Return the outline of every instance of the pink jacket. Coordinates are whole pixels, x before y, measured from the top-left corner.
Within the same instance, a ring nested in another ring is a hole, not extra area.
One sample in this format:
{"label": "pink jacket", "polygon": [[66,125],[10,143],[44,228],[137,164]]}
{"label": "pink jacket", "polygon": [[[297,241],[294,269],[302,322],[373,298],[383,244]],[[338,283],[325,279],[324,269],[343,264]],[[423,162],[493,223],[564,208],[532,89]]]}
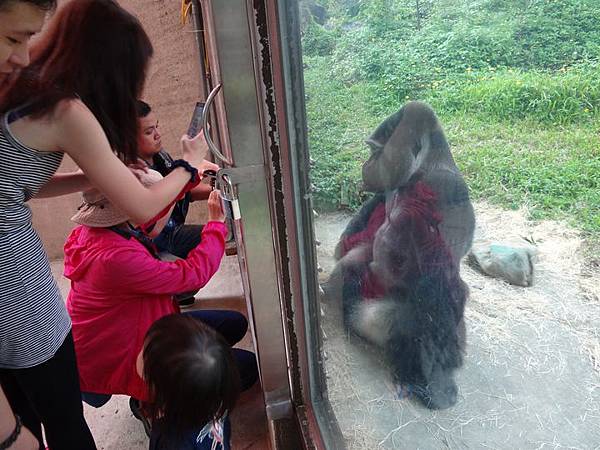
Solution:
{"label": "pink jacket", "polygon": [[219,222],[210,222],[203,227],[201,243],[189,253],[187,259],[173,262],[165,262],[155,259],[144,246],[133,238],[128,239],[108,229],[79,226],[70,233],[65,245],[64,275],[71,280],[71,288],[67,301],[67,308],[72,320],[72,329],[82,391],[111,394],[126,394],[142,400],[147,400],[146,386],[135,370],[136,357],[142,348],[145,334],[153,322],[166,315],[179,312],[178,306],[173,302],[171,294],[199,289],[205,285],[218,269],[224,252],[226,226]]}

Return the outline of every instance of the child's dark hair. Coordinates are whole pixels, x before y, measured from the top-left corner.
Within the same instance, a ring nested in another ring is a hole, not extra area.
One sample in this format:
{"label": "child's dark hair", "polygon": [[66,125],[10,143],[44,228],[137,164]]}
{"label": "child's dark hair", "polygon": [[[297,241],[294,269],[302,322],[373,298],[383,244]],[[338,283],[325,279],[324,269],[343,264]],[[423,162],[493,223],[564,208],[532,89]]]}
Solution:
{"label": "child's dark hair", "polygon": [[125,10],[115,0],[71,0],[59,9],[40,40],[31,47],[31,64],[23,69],[14,83],[5,87],[0,104],[0,111],[4,112],[34,100],[31,115],[36,118],[50,113],[61,100],[79,98],[92,112],[102,127],[113,150],[126,162],[137,161],[137,145],[138,123],[136,102],[142,93],[149,61],[153,53],[151,42],[137,18]]}
{"label": "child's dark hair", "polygon": [[27,3],[39,8],[44,11],[51,11],[55,9],[57,4],[57,0],[0,0],[0,11],[4,10],[8,10],[11,6],[17,3]]}
{"label": "child's dark hair", "polygon": [[176,437],[195,429],[200,429],[209,422],[220,419],[233,408],[240,391],[240,383],[239,374],[229,346],[223,338],[213,329],[193,318],[180,314],[173,314],[161,318],[152,325],[146,335],[143,353],[144,370],[143,375],[149,391],[149,413],[154,422],[159,417],[163,427],[169,431],[169,435]]}

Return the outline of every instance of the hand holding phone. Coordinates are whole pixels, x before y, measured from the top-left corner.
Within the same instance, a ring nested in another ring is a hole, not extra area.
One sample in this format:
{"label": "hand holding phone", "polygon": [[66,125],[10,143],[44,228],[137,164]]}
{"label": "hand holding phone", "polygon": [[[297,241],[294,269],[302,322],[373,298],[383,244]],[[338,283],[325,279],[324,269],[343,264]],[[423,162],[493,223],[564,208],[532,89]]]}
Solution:
{"label": "hand holding phone", "polygon": [[208,156],[209,151],[208,146],[204,137],[203,130],[201,130],[195,137],[191,138],[186,134],[182,136],[181,141],[183,159],[190,163],[194,167],[196,167],[200,172],[209,167],[205,167],[208,161],[206,159]]}

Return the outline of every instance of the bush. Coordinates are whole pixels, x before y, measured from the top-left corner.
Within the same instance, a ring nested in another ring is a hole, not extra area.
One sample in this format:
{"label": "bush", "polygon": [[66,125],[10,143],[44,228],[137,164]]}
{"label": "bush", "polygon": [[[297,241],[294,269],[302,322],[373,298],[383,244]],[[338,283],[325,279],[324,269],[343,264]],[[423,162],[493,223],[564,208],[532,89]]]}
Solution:
{"label": "bush", "polygon": [[360,162],[368,158],[368,151],[363,142],[373,129],[377,120],[368,113],[369,99],[365,96],[366,89],[360,85],[346,87],[338,82],[331,82],[327,75],[329,70],[327,57],[305,58],[306,71],[305,76],[310,153],[316,164],[311,177],[314,188],[315,206],[322,209],[330,209],[342,206],[357,207],[364,198],[360,188],[361,181]]}
{"label": "bush", "polygon": [[600,233],[600,139],[596,131],[599,122],[594,127],[571,125],[560,127],[550,127],[534,122],[524,121],[516,123],[491,122],[471,115],[457,115],[443,117],[455,158],[465,177],[473,197],[514,209],[527,204],[533,219],[554,218],[565,219],[573,225],[589,232]]}
{"label": "bush", "polygon": [[481,114],[496,120],[507,121],[521,120],[526,118],[549,124],[563,124],[587,121],[591,118],[600,114],[600,68],[596,65],[585,65],[573,68],[562,68],[555,73],[535,71],[525,72],[510,69],[499,72],[494,71],[470,72],[465,76],[442,81],[428,96],[428,100],[440,111]]}
{"label": "bush", "polygon": [[336,36],[334,31],[326,29],[315,22],[312,17],[309,17],[306,29],[302,40],[303,50],[306,56],[322,56],[330,54],[334,50],[336,42]]}

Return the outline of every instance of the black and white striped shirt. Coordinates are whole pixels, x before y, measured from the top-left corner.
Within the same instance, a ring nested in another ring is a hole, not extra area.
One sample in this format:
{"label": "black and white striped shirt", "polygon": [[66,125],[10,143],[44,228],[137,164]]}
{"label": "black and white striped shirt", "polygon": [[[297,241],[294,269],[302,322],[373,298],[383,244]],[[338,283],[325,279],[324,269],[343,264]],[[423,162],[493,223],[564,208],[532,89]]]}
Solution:
{"label": "black and white striped shirt", "polygon": [[39,237],[32,226],[30,208],[26,204],[51,177],[59,167],[63,156],[62,152],[40,152],[25,146],[16,140],[9,131],[9,125],[15,114],[9,113],[0,117],[0,312],[0,368],[22,368],[35,366],[50,359],[62,344],[72,326],[57,284],[52,275],[48,259]]}

